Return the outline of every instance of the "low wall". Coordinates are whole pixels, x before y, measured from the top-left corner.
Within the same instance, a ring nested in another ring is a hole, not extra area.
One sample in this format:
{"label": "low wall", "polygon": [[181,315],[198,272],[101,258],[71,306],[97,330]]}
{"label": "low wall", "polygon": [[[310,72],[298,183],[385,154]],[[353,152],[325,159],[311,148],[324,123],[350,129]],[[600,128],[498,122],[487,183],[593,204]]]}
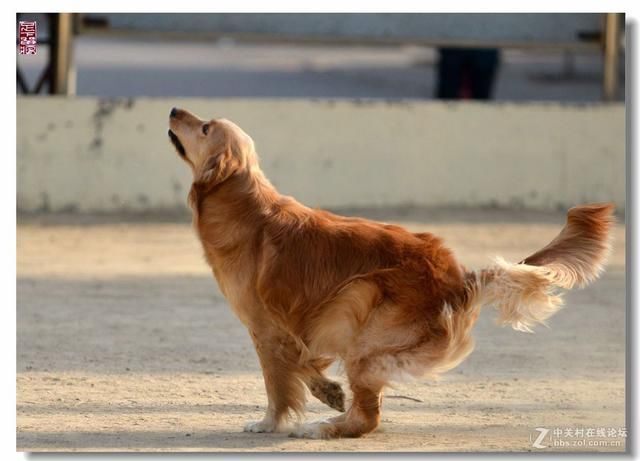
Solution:
{"label": "low wall", "polygon": [[93,98],[19,97],[17,103],[17,209],[25,211],[108,211],[185,208],[191,175],[184,164],[178,159],[167,139],[168,114],[172,106],[184,107],[202,116],[230,118],[244,128],[254,139],[265,171],[279,190],[313,206],[330,207],[419,205],[424,206],[512,206],[539,209],[565,208],[581,202],[612,201],[624,209],[625,195],[625,117],[623,104],[585,105],[469,103],[299,100],[169,99],[100,100]]}

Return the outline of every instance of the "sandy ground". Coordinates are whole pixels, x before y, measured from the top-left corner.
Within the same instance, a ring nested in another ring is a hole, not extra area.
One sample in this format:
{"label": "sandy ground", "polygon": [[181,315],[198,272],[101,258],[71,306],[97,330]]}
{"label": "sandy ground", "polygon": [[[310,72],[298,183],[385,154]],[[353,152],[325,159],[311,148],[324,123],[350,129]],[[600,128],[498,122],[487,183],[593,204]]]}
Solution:
{"label": "sandy ground", "polygon": [[[90,217],[21,217],[17,232],[17,449],[21,451],[93,450],[236,451],[531,451],[623,451],[625,439],[609,431],[625,427],[625,304],[624,227],[615,228],[615,249],[606,275],[591,287],[567,294],[567,306],[552,319],[549,329],[540,328],[532,335],[494,326],[492,309],[485,309],[475,329],[476,349],[466,362],[437,381],[422,380],[401,383],[386,392],[381,429],[363,439],[325,441],[292,439],[285,434],[254,434],[241,432],[244,422],[261,418],[266,402],[259,366],[246,331],[227,306],[203,261],[201,250],[187,220],[122,222]],[[478,268],[498,254],[513,261],[542,246],[555,235],[564,220],[561,214],[486,212],[429,212],[397,211],[359,213],[403,224],[414,230],[429,230],[444,236],[463,262]],[[332,416],[335,412],[312,399],[307,416],[312,420]],[[539,450],[531,445],[540,433],[535,428],[550,429]],[[338,367],[331,372],[344,383]],[[585,434],[575,436],[576,427]]]}

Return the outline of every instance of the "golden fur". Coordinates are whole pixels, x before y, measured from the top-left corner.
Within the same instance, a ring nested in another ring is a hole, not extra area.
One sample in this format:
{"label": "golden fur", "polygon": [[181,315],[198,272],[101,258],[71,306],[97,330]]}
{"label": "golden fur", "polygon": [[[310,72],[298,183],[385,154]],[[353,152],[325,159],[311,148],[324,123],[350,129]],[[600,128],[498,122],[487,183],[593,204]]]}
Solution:
{"label": "golden fur", "polygon": [[474,349],[470,332],[483,305],[495,305],[499,311],[499,322],[524,331],[544,321],[560,307],[559,289],[587,284],[599,275],[608,252],[613,205],[595,204],[571,208],[565,228],[549,245],[515,265],[498,259],[495,265],[478,272],[467,271],[438,237],[428,233],[412,233],[400,227],[356,218],[347,218],[304,206],[293,199],[279,194],[260,170],[253,140],[236,125],[224,119],[204,121],[183,110],[172,110],[169,135],[182,159],[189,164],[195,178],[188,198],[193,211],[193,223],[204,248],[205,257],[233,310],[250,331],[263,371],[268,400],[267,414],[262,421],[248,424],[245,430],[259,432],[282,430],[290,413],[302,415],[305,403],[305,385],[318,399],[343,412],[345,395],[338,384],[327,379],[322,372],[336,359],[342,360],[353,396],[349,409],[341,415],[323,422],[299,425],[292,435],[304,437],[358,437],[377,428],[383,387],[401,373],[416,376],[441,373],[459,364]]}

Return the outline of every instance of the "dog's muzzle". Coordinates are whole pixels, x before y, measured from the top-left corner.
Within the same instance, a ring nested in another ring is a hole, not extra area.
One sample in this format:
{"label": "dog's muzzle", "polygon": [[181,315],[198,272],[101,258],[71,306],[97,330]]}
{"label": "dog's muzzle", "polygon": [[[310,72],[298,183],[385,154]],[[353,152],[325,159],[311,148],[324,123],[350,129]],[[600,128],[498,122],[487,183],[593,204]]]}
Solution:
{"label": "dog's muzzle", "polygon": [[171,141],[177,151],[181,156],[185,156],[186,152],[184,148],[179,139],[172,130],[168,130],[168,134]]}

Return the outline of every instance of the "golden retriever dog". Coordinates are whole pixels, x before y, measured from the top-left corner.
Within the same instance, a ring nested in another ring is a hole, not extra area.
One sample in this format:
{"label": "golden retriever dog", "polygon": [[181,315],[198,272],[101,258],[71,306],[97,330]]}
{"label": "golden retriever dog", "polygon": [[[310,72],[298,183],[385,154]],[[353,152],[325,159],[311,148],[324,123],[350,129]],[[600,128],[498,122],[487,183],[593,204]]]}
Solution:
{"label": "golden retriever dog", "polygon": [[[599,276],[610,248],[609,239],[614,218],[612,204],[590,204],[569,209],[566,225],[547,246],[515,264],[499,259],[485,269],[472,272],[459,263],[440,238],[429,233],[412,233],[399,226],[355,218],[343,217],[302,205],[291,197],[280,195],[261,171],[252,138],[234,123],[224,119],[203,120],[184,110],[172,109],[169,120],[169,137],[178,153],[193,171],[193,182],[188,199],[193,212],[193,224],[219,287],[234,311],[250,332],[263,372],[268,404],[264,420],[247,424],[245,431],[266,432],[293,430],[292,436],[316,438],[358,437],[373,431],[379,424],[383,388],[397,375],[419,376],[440,374],[460,364],[473,350],[472,328],[482,306],[494,305],[499,313],[499,322],[526,331],[550,317],[561,306],[560,290],[585,285]],[[307,387],[315,397],[343,413],[323,421],[296,425],[287,430],[289,415],[303,415]],[[352,394],[348,410],[344,413],[345,398],[340,385],[324,376],[324,371],[338,358],[343,364]]]}

